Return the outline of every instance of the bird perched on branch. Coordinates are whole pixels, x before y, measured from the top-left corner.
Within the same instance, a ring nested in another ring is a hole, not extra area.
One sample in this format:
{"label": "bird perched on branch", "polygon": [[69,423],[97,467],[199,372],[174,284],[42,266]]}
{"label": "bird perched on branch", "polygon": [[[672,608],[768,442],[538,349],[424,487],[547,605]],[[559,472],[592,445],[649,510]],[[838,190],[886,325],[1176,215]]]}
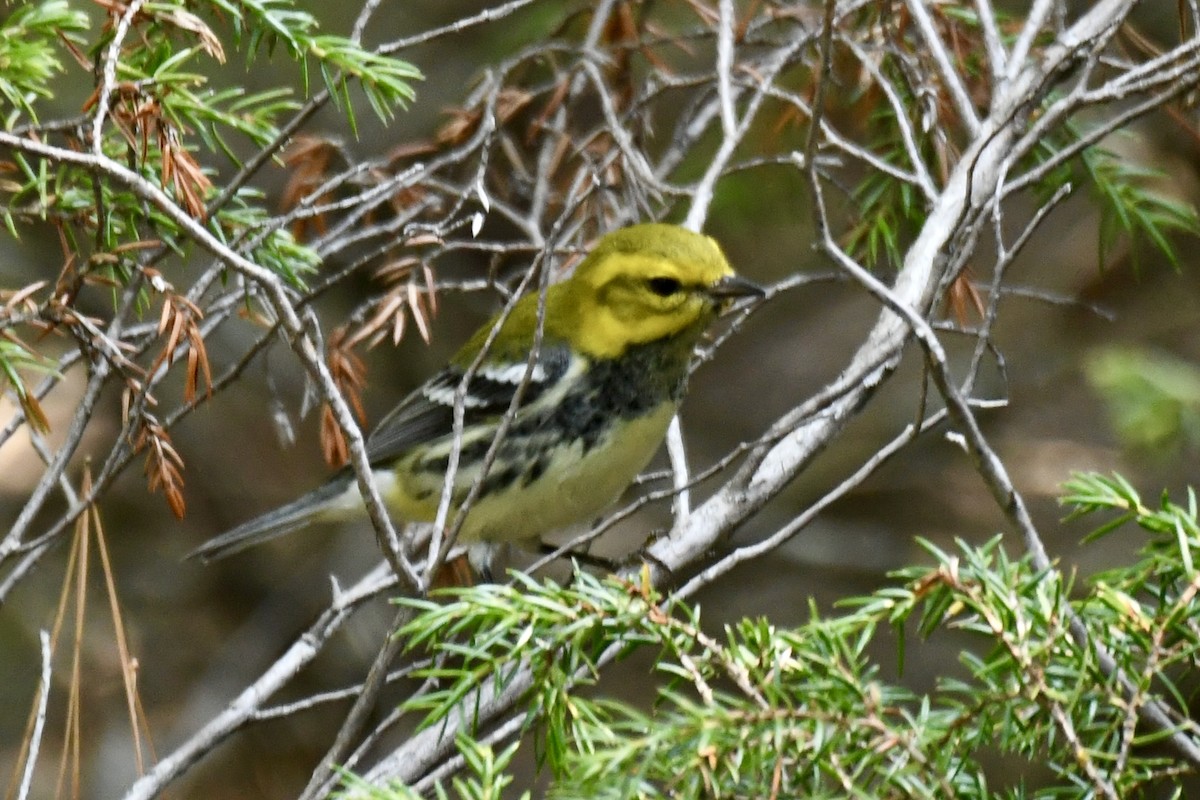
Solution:
{"label": "bird perched on branch", "polygon": [[[391,410],[367,439],[366,448],[377,489],[391,515],[404,522],[434,521],[454,449],[459,459],[453,477],[450,520],[462,506],[476,480],[481,482],[458,533],[457,542],[470,545],[472,565],[486,569],[493,543],[524,542],[593,517],[614,501],[653,457],[683,397],[692,350],[711,322],[737,298],[763,294],[761,288],[735,275],[715,240],[674,225],[654,223],[627,227],[605,235],[566,281],[547,287],[543,307],[537,292],[519,299],[493,336],[499,317],[479,329],[448,365]],[[317,521],[367,516],[352,471],[346,466],[318,489],[206,542],[191,554],[209,562]],[[486,458],[518,391],[521,395],[489,465]],[[456,396],[463,407],[461,437],[454,437]]]}

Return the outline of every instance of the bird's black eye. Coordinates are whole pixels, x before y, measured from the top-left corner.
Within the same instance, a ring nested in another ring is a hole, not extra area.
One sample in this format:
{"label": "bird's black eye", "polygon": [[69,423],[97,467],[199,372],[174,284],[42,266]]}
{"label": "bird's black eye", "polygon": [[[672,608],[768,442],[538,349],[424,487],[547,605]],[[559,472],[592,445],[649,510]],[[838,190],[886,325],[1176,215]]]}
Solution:
{"label": "bird's black eye", "polygon": [[661,276],[649,278],[647,282],[648,286],[653,293],[661,297],[668,297],[680,291],[681,287],[681,283],[676,278]]}

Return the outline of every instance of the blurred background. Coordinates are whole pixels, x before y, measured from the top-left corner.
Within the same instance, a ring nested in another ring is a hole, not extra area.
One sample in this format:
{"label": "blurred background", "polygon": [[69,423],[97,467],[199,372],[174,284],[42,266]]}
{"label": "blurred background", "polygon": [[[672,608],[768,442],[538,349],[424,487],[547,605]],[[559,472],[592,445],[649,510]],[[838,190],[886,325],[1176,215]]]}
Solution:
{"label": "blurred background", "polygon": [[[181,558],[206,539],[314,487],[328,474],[317,441],[317,414],[299,419],[305,380],[284,346],[276,344],[256,359],[233,390],[219,393],[171,433],[185,461],[187,517],[176,520],[133,462],[104,498],[100,510],[155,748],[168,751],[222,708],[328,606],[334,581],[348,585],[380,560],[367,525],[311,529],[207,567]],[[1009,400],[1007,408],[980,413],[987,434],[1030,505],[1053,558],[1084,576],[1129,559],[1142,542],[1127,532],[1081,547],[1085,525],[1062,522],[1061,486],[1074,470],[1118,471],[1151,498],[1164,488],[1177,497],[1200,480],[1196,457],[1200,441],[1200,247],[1181,241],[1177,267],[1153,251],[1121,244],[1100,259],[1096,208],[1083,196],[1069,199],[1041,226],[1010,271],[993,341],[1000,356],[984,363],[980,394]],[[807,619],[810,597],[826,613],[840,600],[879,588],[893,568],[929,561],[916,536],[949,548],[956,537],[977,543],[1009,529],[966,455],[941,426],[905,450],[776,553],[732,571],[697,598],[711,631],[745,616],[768,615],[780,627]],[[877,305],[848,283],[820,280],[781,294],[757,313],[694,377],[682,417],[692,465],[696,470],[722,457],[837,376],[878,314]],[[415,103],[385,127],[363,107],[358,137],[348,134],[341,113],[326,107],[307,130],[337,136],[347,152],[365,157],[432,137],[488,67],[569,22],[565,5],[537,3],[494,24],[478,26],[401,53],[424,72]],[[766,284],[798,272],[827,273],[832,268],[814,253],[808,192],[796,172],[746,171],[721,181],[707,226],[742,275]],[[344,701],[246,728],[192,770],[173,794],[178,797],[292,797],[302,788],[348,706]],[[84,797],[117,797],[135,778],[120,666],[99,570],[92,570],[84,648]],[[834,486],[919,414],[921,363],[911,352],[898,373],[808,470],[734,536],[734,543],[753,541],[777,529]],[[49,626],[63,590],[67,547],[46,556],[0,609],[0,766],[15,764],[38,674],[38,630]],[[414,334],[367,351],[366,417],[373,423],[443,362],[496,307],[496,295],[444,293],[426,341]],[[361,611],[279,702],[357,683],[375,654],[395,612],[381,599]],[[1116,144],[1164,172],[1163,185],[1182,202],[1194,203],[1200,145],[1185,129],[1160,122],[1136,126]],[[382,42],[458,20],[487,4],[457,1],[381,4],[365,39]],[[0,450],[0,524],[11,524],[43,470],[24,437],[19,436]],[[6,287],[44,277],[58,262],[57,241],[0,239],[0,268]],[[918,690],[952,667],[961,640],[941,634],[925,644],[910,639],[903,680]],[[238,358],[260,329],[242,319],[225,325],[208,343],[215,372]],[[669,508],[660,504],[625,523],[605,548],[619,553],[669,521]],[[86,436],[79,459],[109,447],[120,419],[119,396],[111,392]],[[369,288],[365,279],[344,282],[316,304],[321,319],[340,320]],[[634,698],[652,693],[644,661],[633,660],[612,671],[607,687]],[[277,56],[259,59],[254,70],[219,78],[266,89],[295,66]],[[60,390],[45,405],[57,441],[79,395]],[[331,30],[348,31],[358,8],[335,3],[315,11]],[[475,253],[443,260],[447,273],[480,274],[495,266]],[[272,416],[279,405],[296,421],[296,443],[283,443]],[[289,170],[274,165],[262,186],[275,199],[284,191]],[[65,115],[78,110],[89,87],[80,82],[78,97],[67,88],[57,99]],[[945,337],[955,359],[969,359],[974,339]],[[52,725],[46,736],[47,753],[58,753],[62,730]],[[1141,26],[1171,25],[1149,6]],[[990,281],[984,248],[978,282]],[[65,377],[80,392],[79,370]],[[0,422],[14,407],[2,398]]]}

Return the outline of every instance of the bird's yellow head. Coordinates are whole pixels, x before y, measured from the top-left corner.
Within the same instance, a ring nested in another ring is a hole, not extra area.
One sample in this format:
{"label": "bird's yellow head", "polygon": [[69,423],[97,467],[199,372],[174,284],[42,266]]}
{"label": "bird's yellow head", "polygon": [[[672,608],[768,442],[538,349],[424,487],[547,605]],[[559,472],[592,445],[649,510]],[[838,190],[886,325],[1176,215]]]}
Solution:
{"label": "bird's yellow head", "polygon": [[562,311],[548,318],[562,321],[563,327],[552,332],[569,340],[579,350],[595,358],[616,358],[629,347],[689,332],[698,335],[728,301],[736,297],[762,293],[758,287],[736,276],[714,239],[671,224],[649,223],[624,228],[605,235],[566,282],[557,286],[553,304]]}

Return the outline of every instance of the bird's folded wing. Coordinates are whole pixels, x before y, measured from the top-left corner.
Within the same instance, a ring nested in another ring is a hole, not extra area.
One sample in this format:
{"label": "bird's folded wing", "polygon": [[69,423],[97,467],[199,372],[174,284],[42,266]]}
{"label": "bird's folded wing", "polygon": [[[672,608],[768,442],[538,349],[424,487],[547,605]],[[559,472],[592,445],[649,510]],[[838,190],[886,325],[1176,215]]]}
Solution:
{"label": "bird's folded wing", "polygon": [[[371,464],[389,464],[415,446],[452,435],[457,395],[467,369],[451,364],[412,393],[382,419],[367,441],[367,453]],[[508,409],[518,388],[524,385],[521,403],[524,408],[533,405],[565,377],[572,358],[567,346],[544,343],[534,364],[530,368],[527,360],[483,363],[471,376],[462,399],[464,430],[498,420]]]}

